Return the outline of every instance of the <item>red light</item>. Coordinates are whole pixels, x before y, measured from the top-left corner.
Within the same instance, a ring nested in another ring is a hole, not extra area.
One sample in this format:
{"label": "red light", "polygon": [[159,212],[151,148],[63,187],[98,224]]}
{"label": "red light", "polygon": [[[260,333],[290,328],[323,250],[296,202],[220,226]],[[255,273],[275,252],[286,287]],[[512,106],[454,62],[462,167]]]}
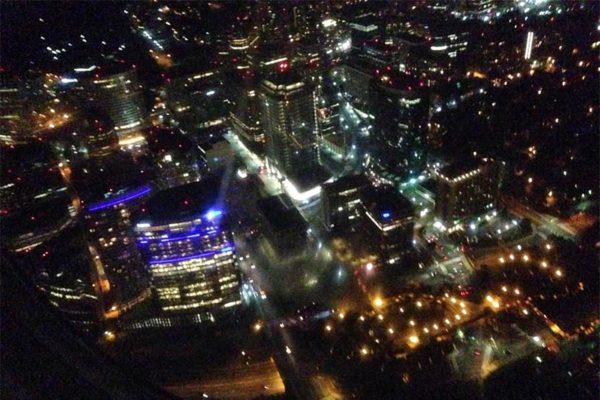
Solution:
{"label": "red light", "polygon": [[279,64],[278,63],[278,68],[279,72],[284,72],[288,70],[289,68],[289,63],[286,61],[284,61]]}
{"label": "red light", "polygon": [[385,67],[387,68],[386,69],[387,71],[391,71],[391,66],[389,65]]}
{"label": "red light", "polygon": [[424,82],[422,81],[420,81],[419,84],[420,87],[424,87]]}

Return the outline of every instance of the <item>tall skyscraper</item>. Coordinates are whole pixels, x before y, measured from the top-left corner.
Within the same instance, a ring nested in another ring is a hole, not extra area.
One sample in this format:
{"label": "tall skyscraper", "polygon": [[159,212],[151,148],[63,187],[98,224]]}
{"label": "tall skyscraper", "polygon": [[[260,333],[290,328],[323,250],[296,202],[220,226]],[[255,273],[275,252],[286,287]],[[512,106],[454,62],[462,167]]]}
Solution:
{"label": "tall skyscraper", "polygon": [[502,169],[502,163],[493,159],[470,160],[461,161],[433,171],[433,175],[437,182],[436,201],[436,215],[444,224],[456,224],[466,217],[473,216],[492,210],[497,201]]}
{"label": "tall skyscraper", "polygon": [[378,167],[405,179],[419,175],[425,167],[425,154],[424,150],[427,127],[428,106],[423,86],[420,82],[404,74],[385,73],[378,76],[371,84],[371,106],[375,117],[374,124],[374,160]]}
{"label": "tall skyscraper", "polygon": [[302,180],[302,177],[311,176],[318,169],[320,156],[318,146],[318,139],[320,132],[317,121],[315,87],[306,83],[293,72],[285,71],[270,77],[262,82],[259,95],[261,103],[263,122],[267,144],[267,158],[269,163],[288,178]]}
{"label": "tall skyscraper", "polygon": [[140,83],[138,81],[135,71],[119,69],[115,71],[105,71],[101,69],[102,73],[98,72],[93,80],[94,88],[94,98],[99,108],[106,112],[113,121],[115,130],[119,136],[121,143],[127,143],[127,139],[129,135],[143,128],[146,122],[146,112]]}
{"label": "tall skyscraper", "polygon": [[231,231],[228,226],[225,210],[219,206],[219,180],[213,177],[209,177],[200,182],[185,185],[159,192],[150,199],[136,218],[137,244],[142,253],[151,276],[152,288],[163,313],[167,315],[188,314],[197,322],[213,318],[224,310],[232,309],[241,304],[240,285],[240,277],[235,261],[235,247]]}
{"label": "tall skyscraper", "polygon": [[95,276],[101,293],[100,298],[105,318],[114,319],[149,297],[149,280],[140,255],[135,244],[135,239],[130,217],[151,193],[153,189],[149,183],[152,179],[151,167],[143,163],[134,161],[124,153],[119,152],[108,157],[91,159],[73,165],[72,181],[79,198],[90,251],[92,255]]}

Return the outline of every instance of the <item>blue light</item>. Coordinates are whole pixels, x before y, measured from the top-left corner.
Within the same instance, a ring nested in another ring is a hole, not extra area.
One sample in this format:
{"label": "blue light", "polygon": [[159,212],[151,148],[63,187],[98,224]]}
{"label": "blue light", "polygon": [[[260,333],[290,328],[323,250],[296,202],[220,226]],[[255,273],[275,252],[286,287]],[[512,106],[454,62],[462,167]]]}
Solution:
{"label": "blue light", "polygon": [[119,196],[102,201],[93,204],[88,207],[88,212],[93,212],[108,208],[118,204],[126,202],[137,198],[145,194],[149,193],[152,189],[150,185],[146,185],[141,188],[131,192],[127,192]]}
{"label": "blue light", "polygon": [[164,242],[168,242],[180,240],[184,240],[194,238],[200,237],[200,235],[198,232],[197,234],[183,235],[173,237],[165,238],[167,239],[162,239],[159,241]]}
{"label": "blue light", "polygon": [[384,212],[383,214],[382,212],[382,217],[384,218],[388,218],[392,215],[388,212]]}
{"label": "blue light", "polygon": [[160,259],[152,260],[148,263],[151,265],[158,264],[174,263],[191,260],[195,259],[199,259],[211,256],[216,254],[225,252],[229,251],[233,251],[234,248],[230,245],[217,251],[210,251],[198,253],[190,256],[180,257],[165,259]]}
{"label": "blue light", "polygon": [[205,214],[205,218],[211,221],[217,217],[221,216],[222,215],[222,211],[220,210],[210,210]]}

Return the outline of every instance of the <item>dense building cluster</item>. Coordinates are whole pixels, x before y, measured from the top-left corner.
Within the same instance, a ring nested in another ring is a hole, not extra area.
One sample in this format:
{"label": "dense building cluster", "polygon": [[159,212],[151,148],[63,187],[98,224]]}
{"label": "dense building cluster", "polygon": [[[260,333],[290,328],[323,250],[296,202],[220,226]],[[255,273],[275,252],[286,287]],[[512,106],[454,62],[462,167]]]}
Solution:
{"label": "dense building cluster", "polygon": [[[559,392],[591,397],[588,365],[598,361],[592,328],[598,327],[596,259],[598,216],[598,8],[595,2],[579,0],[281,1],[257,0],[234,2],[107,2],[99,6],[72,2],[63,14],[53,2],[25,4],[22,16],[17,5],[3,5],[0,77],[0,215],[2,263],[19,271],[62,317],[122,362],[145,366],[164,359],[151,375],[159,382],[170,382],[169,366],[181,364],[186,373],[165,386],[179,395],[196,384],[205,397],[289,395],[295,398],[443,398],[447,390],[460,398],[493,398],[498,386],[511,387],[519,374],[535,374],[536,383],[523,398],[551,398]],[[196,350],[206,356],[206,366],[222,372],[197,379]],[[248,394],[234,380],[248,372]],[[544,386],[559,375],[564,388]],[[223,348],[202,342],[213,335]]]}

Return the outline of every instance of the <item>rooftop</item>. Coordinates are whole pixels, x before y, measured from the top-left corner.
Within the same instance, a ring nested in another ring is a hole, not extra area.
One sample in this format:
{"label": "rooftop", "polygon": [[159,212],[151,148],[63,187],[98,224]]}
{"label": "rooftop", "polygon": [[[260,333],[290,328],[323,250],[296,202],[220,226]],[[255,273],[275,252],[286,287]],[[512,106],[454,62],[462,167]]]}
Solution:
{"label": "rooftop", "polygon": [[72,182],[75,189],[83,203],[89,204],[109,199],[131,190],[139,188],[146,185],[153,180],[154,172],[148,159],[139,159],[135,160],[129,155],[125,153],[115,151],[108,156],[100,158],[93,158],[72,164]]}
{"label": "rooftop", "polygon": [[349,190],[356,189],[363,190],[371,185],[368,180],[364,175],[349,175],[340,178],[333,182],[325,184],[322,190],[328,194],[337,194]]}
{"label": "rooftop", "polygon": [[282,232],[290,230],[305,230],[307,226],[306,223],[296,208],[286,202],[284,197],[280,195],[260,199],[257,203],[257,206],[259,210],[264,216],[275,232]]}
{"label": "rooftop", "polygon": [[414,209],[410,201],[403,196],[393,187],[384,187],[382,188],[372,188],[366,192],[363,198],[363,203],[370,214],[375,218],[382,223],[385,223],[411,216],[414,214]]}
{"label": "rooftop", "polygon": [[215,215],[220,215],[224,211],[217,205],[222,181],[216,176],[210,176],[205,178],[201,181],[179,186],[161,191],[155,194],[142,205],[141,209],[134,217],[134,221],[152,224],[172,223],[188,219],[205,215],[210,212]]}

